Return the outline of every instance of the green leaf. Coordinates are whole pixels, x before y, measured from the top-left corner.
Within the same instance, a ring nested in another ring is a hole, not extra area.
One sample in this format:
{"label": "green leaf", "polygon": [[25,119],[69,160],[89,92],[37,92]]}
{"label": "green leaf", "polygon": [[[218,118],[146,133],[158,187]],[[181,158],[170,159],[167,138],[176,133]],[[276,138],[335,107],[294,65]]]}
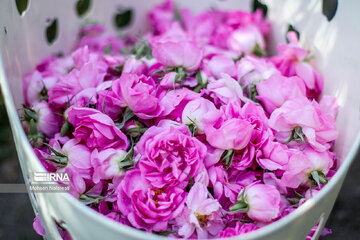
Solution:
{"label": "green leaf", "polygon": [[[291,31],[295,32],[297,36],[298,39],[300,39],[300,34],[298,30],[294,28],[294,26],[290,24],[288,26],[287,33]],[[289,40],[286,38],[287,43],[289,43]]]}
{"label": "green leaf", "polygon": [[260,58],[265,56],[266,54],[264,50],[259,46],[260,45],[256,43],[256,44],[252,52],[252,53],[258,57],[260,57]]}
{"label": "green leaf", "polygon": [[61,128],[61,132],[59,133],[61,133],[61,137],[64,137],[67,133],[73,126],[66,120],[64,124],[63,124]]}
{"label": "green leaf", "polygon": [[154,234],[157,234],[163,236],[167,236],[173,233],[176,233],[176,231],[168,230],[164,231],[162,231],[156,232],[158,231],[153,231]]}
{"label": "green leaf", "polygon": [[91,6],[91,0],[78,0],[75,6],[75,9],[78,16],[81,17],[85,15],[89,10]]}
{"label": "green leaf", "polygon": [[119,11],[114,17],[114,23],[117,28],[120,29],[127,27],[131,24],[132,19],[133,15],[133,11],[130,9],[126,9],[128,10],[119,10]]}
{"label": "green leaf", "polygon": [[234,213],[240,213],[247,212],[248,210],[248,204],[242,201],[238,202],[229,208],[229,212]]}
{"label": "green leaf", "polygon": [[27,10],[29,3],[29,1],[27,0],[17,0],[15,1],[16,5],[16,6],[20,16],[24,16],[26,10]]}
{"label": "green leaf", "polygon": [[267,15],[268,9],[267,5],[262,3],[261,1],[257,0],[253,0],[252,9],[253,13],[254,12],[258,9],[260,9],[262,12],[264,17],[268,16]]}
{"label": "green leaf", "polygon": [[57,18],[54,18],[51,22],[46,29],[46,36],[47,42],[51,45],[56,39],[58,35],[58,22]]}

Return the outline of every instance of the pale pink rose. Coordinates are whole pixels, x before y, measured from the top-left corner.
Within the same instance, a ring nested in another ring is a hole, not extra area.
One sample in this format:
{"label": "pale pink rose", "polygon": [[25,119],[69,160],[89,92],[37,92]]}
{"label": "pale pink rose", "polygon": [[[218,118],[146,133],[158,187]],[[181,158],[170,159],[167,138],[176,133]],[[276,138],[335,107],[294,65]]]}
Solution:
{"label": "pale pink rose", "polygon": [[318,171],[319,175],[324,174],[325,178],[333,164],[333,157],[328,151],[320,152],[317,151],[308,146],[303,151],[299,150],[293,150],[295,151],[290,158],[288,164],[284,168],[285,172],[284,173],[281,180],[285,186],[293,188],[297,188],[302,185],[304,186],[308,186],[310,182],[311,178],[311,172]]}
{"label": "pale pink rose", "polygon": [[281,74],[272,63],[266,59],[262,58],[258,58],[251,56],[245,56],[245,57],[236,62],[237,72],[237,78],[243,88],[244,93],[250,98],[250,90],[260,82],[266,80],[270,77],[275,74]]}
{"label": "pale pink rose", "polygon": [[198,239],[208,239],[216,236],[223,229],[224,225],[222,221],[221,214],[221,206],[218,201],[210,198],[206,186],[200,183],[195,183],[192,187],[186,199],[186,206],[187,206],[184,210],[183,214],[176,219],[176,222],[179,227],[178,232],[179,235],[185,238],[191,237],[195,232]]}
{"label": "pale pink rose", "polygon": [[121,89],[121,94],[127,106],[139,117],[143,119],[150,119],[159,116],[162,111],[162,108],[160,104],[160,100],[165,93],[162,89],[158,87],[153,78],[143,75],[139,76],[135,74],[123,73],[121,77],[113,84],[120,84],[119,88]]}
{"label": "pale pink rose", "polygon": [[210,78],[207,86],[207,91],[214,100],[215,104],[227,104],[231,101],[239,101],[239,102],[244,99],[243,94],[241,87],[237,81],[229,76],[228,74],[221,74],[221,78],[220,78],[216,80],[212,78]]}
{"label": "pale pink rose", "polygon": [[253,13],[239,10],[226,12],[226,24],[233,27],[233,28],[237,28],[241,26],[254,25],[260,30],[263,35],[267,35],[269,32],[271,27],[270,24],[269,20],[265,19],[261,10],[259,9],[254,12]]}
{"label": "pale pink rose", "polygon": [[319,96],[322,91],[324,82],[322,77],[320,73],[311,65],[312,63],[311,59],[307,50],[300,47],[297,37],[295,32],[289,32],[287,37],[288,37],[290,43],[286,45],[284,44],[278,44],[278,50],[279,54],[273,57],[272,61],[284,76],[290,77],[293,76],[297,76],[301,78],[304,82],[307,88],[307,97],[314,98]]}
{"label": "pale pink rose", "polygon": [[44,133],[47,137],[52,137],[55,133],[59,131],[61,117],[59,116],[52,110],[47,102],[43,100],[43,101],[40,102],[33,105],[32,109],[36,112],[37,116],[36,124],[38,132]]}
{"label": "pale pink rose", "polygon": [[74,64],[73,60],[71,56],[60,57],[54,56],[50,56],[46,58],[41,62],[41,63],[36,66],[36,71],[38,71],[41,73],[47,75],[45,74],[63,75],[69,72],[74,65]]}
{"label": "pale pink rose", "polygon": [[173,23],[175,16],[175,8],[174,4],[172,0],[166,0],[161,4],[154,7],[152,9],[149,14],[149,18],[151,25],[153,28],[155,33],[161,33],[165,32],[170,28],[172,23]]}
{"label": "pale pink rose", "polygon": [[332,116],[335,120],[338,113],[338,109],[339,107],[338,105],[337,98],[333,96],[325,95],[321,98],[319,105],[320,103],[320,109],[325,113],[331,116]]}
{"label": "pale pink rose", "polygon": [[278,190],[274,186],[257,183],[254,183],[245,187],[244,192],[244,197],[245,201],[248,205],[247,213],[248,217],[256,221],[263,222],[269,222],[277,218],[279,214],[280,204],[280,194]]}
{"label": "pale pink rose", "polygon": [[133,73],[139,75],[145,74],[147,70],[147,67],[145,63],[144,62],[133,57],[131,57],[125,61],[123,68],[122,73]]}
{"label": "pale pink rose", "polygon": [[272,185],[276,187],[282,195],[283,194],[287,194],[287,190],[286,187],[280,179],[272,172],[264,172],[263,175],[263,182],[267,185]]}
{"label": "pale pink rose", "polygon": [[112,148],[127,149],[127,138],[115,125],[112,119],[108,116],[95,109],[87,108],[70,107],[67,112],[68,116],[68,120],[75,128],[73,135],[78,139],[84,140],[86,144],[89,148],[96,148],[101,149]]}
{"label": "pale pink rose", "polygon": [[197,70],[202,60],[203,54],[202,48],[198,47],[196,42],[189,39],[187,35],[181,28],[178,24],[174,23],[170,29],[165,33],[157,37],[154,37],[151,42],[152,52],[153,55],[159,62],[168,67],[182,67],[189,71]]}
{"label": "pale pink rose", "polygon": [[236,69],[235,64],[233,59],[227,56],[223,55],[216,55],[209,59],[204,59],[203,62],[203,69],[207,74],[209,76],[215,76],[213,77],[218,78],[222,77],[222,74],[225,73],[232,77],[236,77]]}
{"label": "pale pink rose", "polygon": [[142,175],[138,169],[127,171],[124,179],[117,188],[117,205],[120,212],[127,217],[132,226],[141,229],[143,229],[149,232],[154,231],[166,231],[168,227],[168,222],[173,219],[179,216],[184,209],[184,205],[186,193],[179,187],[161,188],[157,188],[151,187],[150,183],[143,179]]}
{"label": "pale pink rose", "polygon": [[161,126],[161,122],[159,127],[154,126],[148,129],[142,136],[136,146],[136,148],[141,157],[138,164],[144,178],[150,182],[154,187],[161,188],[165,186],[186,186],[189,180],[189,176],[193,178],[204,168],[203,162],[206,155],[206,147],[202,142],[191,136],[191,134],[185,125],[174,127],[170,125]]}
{"label": "pale pink rose", "polygon": [[228,39],[227,40],[227,44],[229,49],[239,54],[239,55],[243,54],[247,55],[251,54],[254,50],[256,45],[261,49],[264,50],[265,48],[265,42],[263,36],[257,27],[252,25],[248,25],[244,27],[241,27],[232,32]]}
{"label": "pale pink rose", "polygon": [[296,77],[291,77],[287,78],[280,75],[273,75],[268,79],[257,84],[256,85],[256,89],[258,94],[256,97],[262,104],[266,110],[270,114],[277,108],[281,107],[284,102],[299,96],[306,96],[306,88],[303,81],[299,78],[295,76]]}
{"label": "pale pink rose", "polygon": [[196,127],[197,132],[201,134],[204,133],[204,127],[203,118],[206,113],[210,111],[216,110],[216,108],[212,102],[204,98],[201,97],[188,102],[184,109],[182,113],[182,123],[188,125],[194,124]]}
{"label": "pale pink rose", "polygon": [[36,70],[34,71],[29,73],[24,76],[23,83],[23,91],[25,99],[25,103],[28,105],[32,105],[37,103],[41,101],[42,99],[46,99],[47,95],[46,91],[52,88],[56,83],[60,77],[60,75],[54,74],[50,72],[48,72],[42,73]]}
{"label": "pale pink rose", "polygon": [[252,223],[246,223],[242,224],[241,221],[238,221],[235,227],[228,227],[219,233],[219,237],[222,238],[226,238],[241,235],[250,232],[254,231],[260,228],[260,227]]}
{"label": "pale pink rose", "polygon": [[120,176],[125,174],[125,170],[121,166],[121,162],[126,158],[127,152],[123,150],[119,149],[113,149],[109,148],[99,152],[97,149],[94,149],[91,154],[91,165],[94,169],[94,173],[92,179],[94,183],[98,183],[101,180],[106,180],[111,179],[116,176]]}
{"label": "pale pink rose", "polygon": [[309,143],[313,148],[319,151],[324,151],[330,148],[330,142],[336,139],[338,134],[335,128],[335,121],[332,116],[321,111],[319,104],[315,101],[309,101],[306,97],[302,96],[287,101],[279,108],[273,111],[268,124],[275,130],[275,135],[278,141],[282,143],[288,143],[294,145],[302,144],[305,142]]}

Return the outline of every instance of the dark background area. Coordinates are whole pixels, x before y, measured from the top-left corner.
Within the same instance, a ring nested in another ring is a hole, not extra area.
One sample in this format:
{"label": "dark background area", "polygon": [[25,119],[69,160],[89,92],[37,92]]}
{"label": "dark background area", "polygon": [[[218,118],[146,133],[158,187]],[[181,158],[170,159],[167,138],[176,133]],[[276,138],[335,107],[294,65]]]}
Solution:
{"label": "dark background area", "polygon": [[[321,238],[324,240],[360,240],[360,164],[359,155],[351,168],[345,181],[331,215],[325,227],[331,228],[334,234]],[[8,194],[0,193],[0,239],[9,240],[43,239],[35,233],[32,226],[34,215],[28,195],[25,193]],[[23,180],[9,124],[2,100],[0,95],[0,183],[23,183]]]}

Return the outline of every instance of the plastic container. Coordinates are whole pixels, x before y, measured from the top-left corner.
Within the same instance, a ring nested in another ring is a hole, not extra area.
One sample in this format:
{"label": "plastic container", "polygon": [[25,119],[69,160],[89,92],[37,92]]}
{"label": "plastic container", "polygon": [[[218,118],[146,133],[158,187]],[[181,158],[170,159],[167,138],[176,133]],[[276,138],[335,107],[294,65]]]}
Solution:
{"label": "plastic container", "polygon": [[[360,7],[360,1],[340,1],[334,18],[330,22],[322,13],[322,0],[301,1],[297,0],[269,0],[264,2],[269,6],[268,15],[273,24],[273,34],[269,48],[274,48],[276,42],[284,42],[288,24],[295,26],[301,34],[301,43],[312,49],[316,56],[317,68],[323,73],[325,80],[324,93],[337,96],[340,106],[337,124],[340,134],[334,148],[341,161],[341,165],[336,174],[318,195],[284,218],[259,230],[233,239],[265,239],[269,240],[290,239],[303,240],[313,226],[320,221],[319,231],[314,235],[316,240],[329,215],[351,163],[354,159],[360,143],[360,108],[360,81],[358,77],[360,45],[357,41],[360,37],[359,16],[357,11]],[[76,39],[76,32],[83,23],[91,19],[106,25],[110,29],[114,30],[113,25],[114,14],[128,8],[132,9],[134,18],[130,27],[121,32],[140,32],[147,27],[146,13],[153,5],[163,1],[142,0],[100,1],[93,0],[90,11],[82,18],[78,17],[75,11],[76,1],[46,0],[30,1],[26,11],[20,16],[14,0],[1,0],[0,5],[0,81],[25,181],[29,185],[29,174],[33,172],[41,172],[45,171],[33,152],[20,123],[17,110],[23,102],[22,89],[22,76],[33,68],[44,57],[62,51],[68,54]],[[38,193],[28,192],[35,212],[40,214],[48,239],[61,239],[55,221],[65,227],[74,239],[161,239],[161,237],[143,232],[117,223],[97,213],[66,193]],[[195,11],[215,7],[223,9],[243,9],[250,10],[251,1],[227,0],[176,0],[177,7],[187,7]],[[46,40],[45,28],[50,24],[46,19],[58,19],[58,36],[51,45]]]}

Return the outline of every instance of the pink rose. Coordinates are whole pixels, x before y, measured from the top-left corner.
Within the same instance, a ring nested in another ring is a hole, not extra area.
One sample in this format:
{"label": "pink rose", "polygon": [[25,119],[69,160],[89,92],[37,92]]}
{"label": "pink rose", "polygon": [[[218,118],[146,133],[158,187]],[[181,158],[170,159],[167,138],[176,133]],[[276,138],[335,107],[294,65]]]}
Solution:
{"label": "pink rose", "polygon": [[236,80],[232,78],[227,74],[221,74],[221,78],[220,78],[216,80],[212,78],[210,78],[207,86],[207,91],[214,100],[215,105],[216,104],[227,104],[231,101],[239,101],[239,102],[244,99],[242,89],[240,85]]}
{"label": "pink rose", "polygon": [[175,17],[175,8],[174,4],[172,0],[167,0],[162,3],[162,4],[158,5],[153,8],[152,9],[149,14],[149,19],[155,33],[162,33],[168,30],[171,26]]}
{"label": "pink rose", "polygon": [[166,73],[160,82],[160,86],[167,89],[172,89],[177,88],[181,85],[180,84],[175,82],[176,81],[176,77],[178,73],[176,72],[170,72]]}
{"label": "pink rose", "polygon": [[288,78],[283,76],[279,74],[280,75],[273,75],[268,79],[257,84],[256,83],[256,88],[258,95],[255,97],[261,102],[268,113],[272,113],[274,109],[281,107],[284,102],[299,96],[306,96],[306,88],[303,82],[300,78],[296,77],[292,77]]}
{"label": "pink rose", "polygon": [[42,73],[36,70],[33,72],[29,73],[24,76],[23,83],[23,91],[25,99],[25,103],[28,105],[32,105],[39,102],[43,99],[47,99],[47,90],[52,88],[56,83],[60,77],[61,76],[50,72]]}
{"label": "pink rose", "polygon": [[115,80],[114,84],[120,85],[121,94],[125,102],[130,109],[139,117],[145,119],[150,119],[160,115],[162,110],[159,103],[161,98],[164,93],[161,88],[158,87],[153,79],[144,75],[139,76],[135,74],[123,73],[119,80]]}
{"label": "pink rose", "polygon": [[33,223],[33,227],[35,231],[35,232],[41,236],[46,236],[46,233],[41,221],[40,217],[37,214],[36,217],[34,219]]}
{"label": "pink rose", "polygon": [[333,165],[333,157],[328,151],[320,152],[317,151],[308,146],[303,151],[297,150],[293,153],[289,160],[288,164],[284,168],[285,172],[284,173],[281,180],[285,186],[293,188],[297,188],[301,185],[308,186],[312,177],[311,173],[314,171],[319,175],[326,179],[326,176]]}
{"label": "pink rose", "polygon": [[239,55],[243,54],[247,55],[251,54],[254,50],[257,45],[261,50],[265,49],[265,42],[263,37],[261,33],[257,27],[252,25],[248,25],[248,26],[238,28],[237,30],[233,31],[227,40],[227,44],[229,49],[239,54]]}
{"label": "pink rose", "polygon": [[94,183],[98,183],[101,180],[106,180],[111,179],[116,176],[120,176],[126,173],[125,172],[124,167],[128,167],[131,165],[126,165],[122,166],[122,164],[128,164],[125,163],[127,152],[123,150],[119,149],[113,149],[109,148],[99,152],[96,148],[91,154],[91,164],[94,169],[94,173],[92,178]]}
{"label": "pink rose", "polygon": [[254,231],[261,228],[252,223],[245,223],[243,224],[239,221],[238,220],[235,227],[228,227],[224,230],[219,233],[219,237],[222,238],[226,238],[244,234],[250,232]]}
{"label": "pink rose", "polygon": [[189,180],[189,176],[194,177],[203,169],[203,162],[206,155],[206,146],[194,137],[192,138],[187,126],[183,125],[176,128],[172,126],[165,127],[156,127],[154,126],[148,129],[141,138],[136,146],[141,158],[139,161],[139,167],[145,179],[149,181],[154,187],[161,188],[165,186],[186,186]]}
{"label": "pink rose", "polygon": [[297,76],[301,78],[304,82],[307,88],[307,96],[311,98],[317,97],[322,91],[324,82],[322,77],[318,71],[311,65],[311,60],[309,54],[307,50],[300,47],[297,37],[295,32],[289,32],[287,37],[288,37],[290,43],[286,45],[284,44],[279,44],[278,49],[279,55],[273,57],[272,61],[284,76],[290,77],[293,76]]}
{"label": "pink rose", "polygon": [[168,222],[180,215],[184,207],[185,193],[180,187],[161,188],[157,189],[158,188],[151,187],[150,183],[143,179],[141,172],[137,169],[127,171],[124,179],[117,188],[117,204],[120,211],[123,215],[127,217],[132,226],[140,229],[144,229],[149,232],[154,231],[166,231],[168,226]]}
{"label": "pink rose", "polygon": [[335,119],[338,113],[338,108],[339,108],[337,100],[337,98],[333,96],[324,95],[321,99],[319,105],[320,105],[320,109],[326,114],[330,115],[331,116]]}
{"label": "pink rose", "polygon": [[202,49],[197,46],[196,42],[192,41],[176,22],[174,23],[168,31],[161,35],[152,39],[151,43],[152,51],[153,56],[162,64],[168,67],[182,67],[189,71],[193,71],[199,68],[203,55]]}
{"label": "pink rose", "polygon": [[269,185],[262,184],[255,182],[246,187],[238,196],[238,202],[234,206],[230,208],[231,211],[235,210],[236,211],[238,207],[246,207],[246,212],[248,217],[256,221],[263,222],[269,222],[278,217],[280,208],[280,194],[276,187]]}
{"label": "pink rose", "polygon": [[250,98],[252,97],[252,92],[258,83],[264,80],[266,80],[270,77],[275,74],[281,74],[272,63],[266,59],[262,58],[258,58],[251,56],[245,56],[245,57],[236,62],[237,72],[237,78],[243,88],[244,93]]}
{"label": "pink rose", "polygon": [[127,149],[127,138],[115,125],[112,119],[108,116],[95,109],[87,108],[71,107],[67,112],[68,116],[68,120],[75,128],[73,134],[75,138],[84,140],[86,144],[89,148],[93,148],[104,149],[108,148]]}
{"label": "pink rose", "polygon": [[204,125],[204,130],[206,138],[210,145],[214,147],[219,148],[225,150],[240,150],[247,146],[251,138],[254,127],[247,121],[240,118],[239,115],[233,115],[229,109],[232,107],[232,104],[240,104],[236,102],[233,102],[225,107],[225,105],[221,110],[217,110],[210,111],[205,115],[203,119]]}
{"label": "pink rose", "polygon": [[101,25],[97,24],[97,25],[86,26],[81,29],[80,28],[79,34],[81,37],[78,42],[77,46],[80,47],[88,46],[90,50],[96,52],[103,53],[106,47],[110,45],[110,53],[118,53],[125,45],[123,41],[119,38],[105,30],[105,28]]}
{"label": "pink rose", "polygon": [[172,90],[167,92],[160,102],[161,105],[164,110],[161,114],[161,116],[166,116],[167,118],[174,119],[179,122],[181,121],[183,111],[186,105],[191,101],[200,97],[200,94],[197,93],[192,91],[187,88],[183,87],[185,88]]}
{"label": "pink rose", "polygon": [[335,140],[338,134],[335,128],[335,121],[332,116],[321,111],[319,104],[315,101],[309,101],[306,97],[302,96],[287,101],[279,108],[273,111],[268,124],[276,131],[275,136],[279,142],[293,144],[297,145],[306,142],[310,144],[315,149],[319,151],[324,151],[330,148],[329,142]]}
{"label": "pink rose", "polygon": [[68,74],[62,77],[62,79],[55,84],[48,92],[49,98],[49,103],[55,104],[57,106],[62,107],[66,106],[69,102],[72,103],[76,102],[76,95],[80,93],[85,90],[88,91],[93,89],[93,97],[90,96],[89,99],[96,99],[96,88],[104,81],[105,71],[100,67],[99,63],[86,63],[80,70],[74,69]]}
{"label": "pink rose", "polygon": [[204,132],[204,127],[203,118],[206,113],[210,111],[216,110],[216,108],[212,102],[204,98],[200,97],[200,98],[195,99],[187,103],[182,113],[182,123],[188,125],[193,125],[196,127],[196,131],[200,134]]}
{"label": "pink rose", "polygon": [[210,60],[204,59],[203,64],[203,70],[210,76],[215,76],[213,77],[218,78],[222,77],[223,72],[230,76],[235,77],[236,75],[236,69],[235,64],[233,59],[227,56],[223,55],[215,55],[217,56],[213,56]]}
{"label": "pink rose", "polygon": [[198,239],[208,239],[215,236],[222,230],[224,225],[222,221],[221,214],[221,205],[217,202],[219,201],[209,198],[209,194],[206,186],[200,183],[195,183],[192,187],[186,199],[186,204],[187,208],[185,208],[183,213],[176,220],[176,222],[179,227],[178,234],[185,238],[190,238],[195,231]]}
{"label": "pink rose", "polygon": [[145,74],[147,70],[147,67],[145,63],[144,62],[133,57],[132,57],[128,59],[127,59],[124,64],[123,68],[122,73],[133,73],[139,75]]}
{"label": "pink rose", "polygon": [[[32,108],[36,117],[35,121],[37,129],[37,131],[42,133],[48,137],[52,137],[55,133],[59,131],[59,127],[61,118],[52,110],[47,102],[43,100],[43,101],[36,103]],[[27,116],[26,112],[30,110],[25,110],[25,120],[27,120],[26,117]],[[23,123],[27,125],[29,123]]]}

